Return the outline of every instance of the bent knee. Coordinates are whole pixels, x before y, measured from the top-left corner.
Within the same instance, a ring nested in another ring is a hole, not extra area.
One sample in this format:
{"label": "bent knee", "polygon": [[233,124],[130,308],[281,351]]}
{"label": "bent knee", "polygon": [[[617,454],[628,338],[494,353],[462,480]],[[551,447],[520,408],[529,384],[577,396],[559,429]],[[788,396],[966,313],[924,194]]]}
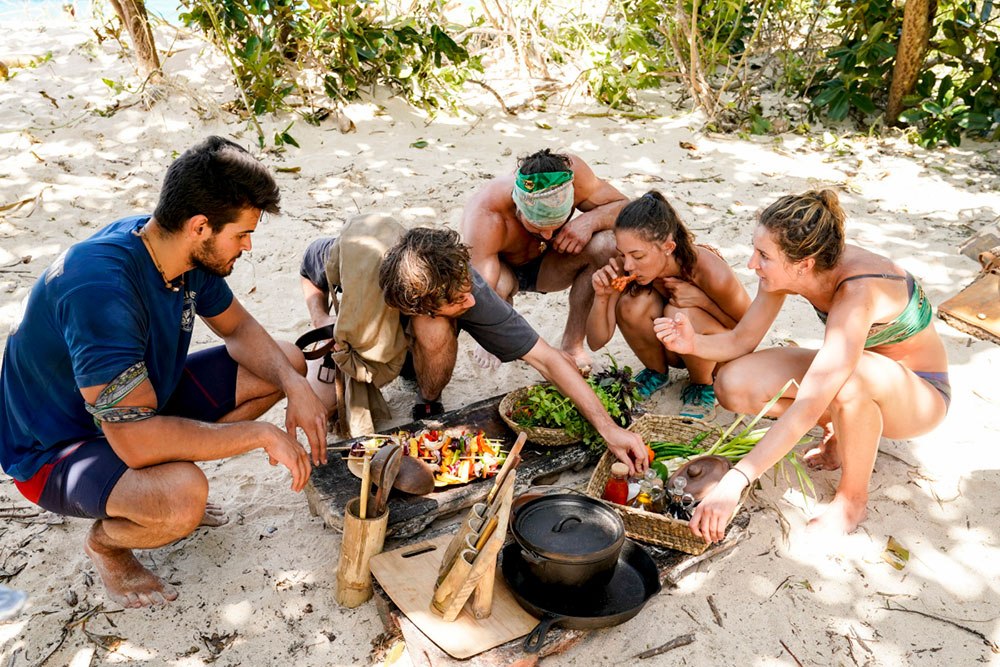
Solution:
{"label": "bent knee", "polygon": [[767,400],[762,401],[755,388],[758,384],[750,371],[750,366],[735,360],[722,365],[718,370],[715,377],[714,386],[717,399],[720,405],[727,410],[740,413],[756,412]]}
{"label": "bent knee", "polygon": [[595,269],[605,266],[609,261],[617,252],[617,248],[614,233],[610,230],[603,230],[591,236],[590,240],[584,248],[582,254],[587,257],[590,263]]}
{"label": "bent knee", "polygon": [[306,375],[307,369],[307,365],[302,350],[298,348],[295,344],[287,341],[276,341],[279,347],[289,362],[296,370],[301,375]]}
{"label": "bent knee", "polygon": [[178,535],[185,535],[193,531],[203,519],[209,488],[207,477],[195,463],[177,462],[163,465],[170,468],[163,471],[166,475],[161,481],[161,486],[170,499],[165,505],[168,511],[158,517],[157,523],[167,532]]}

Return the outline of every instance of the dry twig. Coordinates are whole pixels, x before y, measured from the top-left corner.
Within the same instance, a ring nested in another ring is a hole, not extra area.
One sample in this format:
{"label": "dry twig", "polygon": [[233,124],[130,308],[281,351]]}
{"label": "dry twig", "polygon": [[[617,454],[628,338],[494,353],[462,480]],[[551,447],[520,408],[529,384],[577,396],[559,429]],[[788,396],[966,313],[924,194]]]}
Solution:
{"label": "dry twig", "polygon": [[948,624],[965,631],[981,639],[985,645],[989,647],[994,654],[1000,654],[1000,645],[992,641],[983,633],[960,624],[952,620],[917,610],[910,609],[900,606],[893,607],[887,604],[886,609],[892,611],[900,611],[919,615],[930,619],[935,620]]}
{"label": "dry twig", "polygon": [[633,657],[639,659],[645,659],[656,656],[677,648],[689,645],[695,641],[695,635],[692,633],[679,636],[659,646],[637,654]]}

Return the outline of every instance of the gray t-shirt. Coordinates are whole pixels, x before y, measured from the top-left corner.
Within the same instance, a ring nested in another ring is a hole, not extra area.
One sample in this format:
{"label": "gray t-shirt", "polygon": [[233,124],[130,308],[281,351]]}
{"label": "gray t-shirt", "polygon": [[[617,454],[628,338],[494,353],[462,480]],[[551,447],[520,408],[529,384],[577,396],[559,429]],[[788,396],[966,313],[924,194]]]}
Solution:
{"label": "gray t-shirt", "polygon": [[329,286],[325,269],[328,258],[336,237],[324,237],[315,240],[309,245],[304,253],[300,267],[300,275],[306,278],[322,291],[329,292]]}
{"label": "gray t-shirt", "polygon": [[532,326],[491,288],[485,282],[478,272],[472,269],[472,294],[475,300],[475,305],[457,318],[458,329],[467,331],[483,348],[504,362],[508,362],[521,358],[531,350],[539,339],[539,335]]}

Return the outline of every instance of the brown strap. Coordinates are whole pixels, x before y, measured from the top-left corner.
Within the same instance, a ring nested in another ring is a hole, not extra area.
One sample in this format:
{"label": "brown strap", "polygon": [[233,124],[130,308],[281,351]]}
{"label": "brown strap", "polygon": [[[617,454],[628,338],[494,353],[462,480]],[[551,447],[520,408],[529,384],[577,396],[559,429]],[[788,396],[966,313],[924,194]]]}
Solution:
{"label": "brown strap", "polygon": [[1000,273],[1000,246],[996,246],[979,254],[978,259],[982,266],[982,272]]}
{"label": "brown strap", "polygon": [[[335,345],[334,334],[334,325],[328,325],[310,331],[298,338],[295,343],[297,347],[303,351],[303,355],[306,360],[313,360],[322,358],[332,351]],[[309,346],[322,341],[328,341],[314,350],[306,350]]]}

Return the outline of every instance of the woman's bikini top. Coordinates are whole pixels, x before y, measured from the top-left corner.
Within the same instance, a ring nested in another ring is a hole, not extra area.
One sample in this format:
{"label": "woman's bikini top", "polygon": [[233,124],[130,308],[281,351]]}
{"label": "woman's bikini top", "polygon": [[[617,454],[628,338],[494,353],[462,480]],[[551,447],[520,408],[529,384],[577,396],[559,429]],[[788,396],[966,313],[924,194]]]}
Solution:
{"label": "woman's bikini top", "polygon": [[[880,278],[894,280],[906,280],[910,299],[900,314],[890,322],[873,324],[869,331],[865,344],[865,349],[899,343],[911,338],[929,325],[933,317],[932,308],[922,288],[908,271],[905,276],[889,274],[861,274],[845,278],[838,283],[834,291],[835,293],[845,282],[865,278]],[[828,314],[813,307],[821,321],[825,324]]]}

